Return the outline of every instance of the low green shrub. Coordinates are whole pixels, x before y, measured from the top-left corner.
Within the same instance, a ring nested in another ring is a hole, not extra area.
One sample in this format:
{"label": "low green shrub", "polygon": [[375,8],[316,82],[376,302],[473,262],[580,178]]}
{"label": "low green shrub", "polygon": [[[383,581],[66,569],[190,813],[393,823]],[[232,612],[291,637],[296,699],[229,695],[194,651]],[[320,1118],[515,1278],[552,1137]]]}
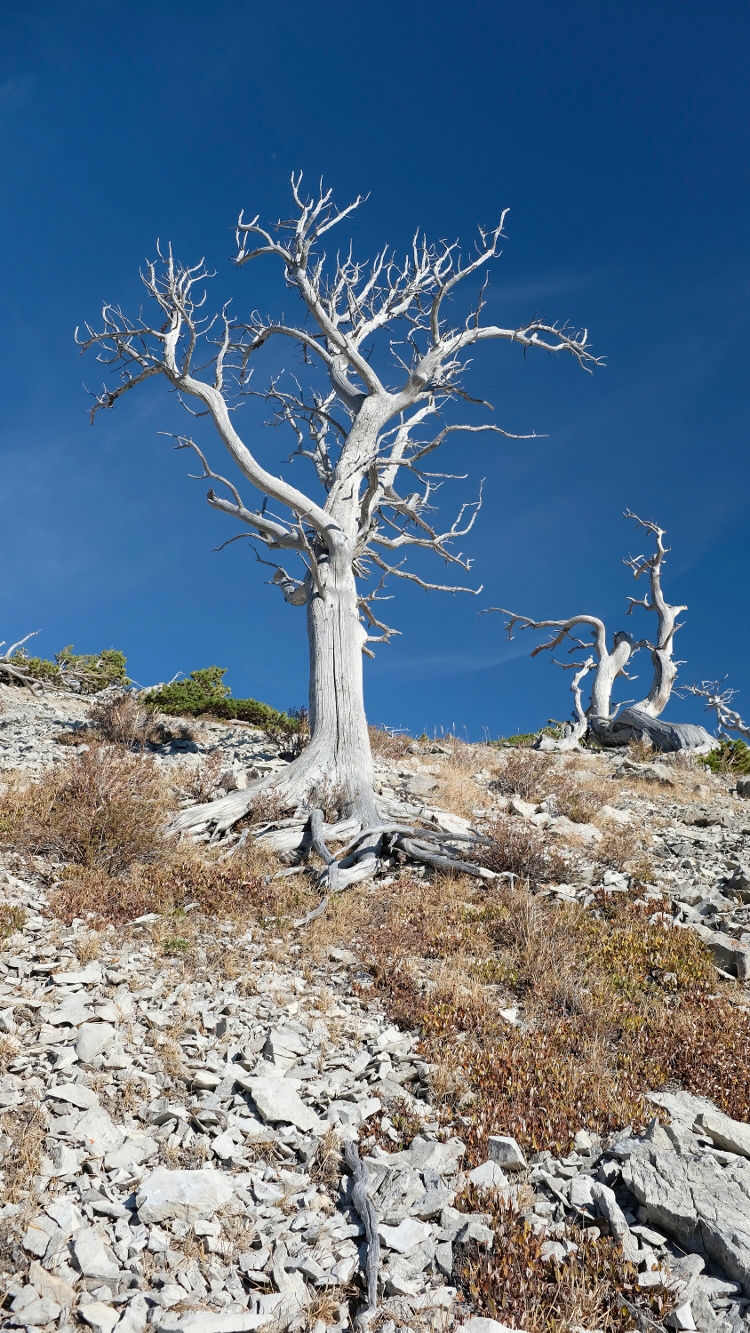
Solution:
{"label": "low green shrub", "polygon": [[74,654],[72,645],[67,645],[55,655],[54,661],[29,655],[22,649],[13,657],[13,663],[40,682],[60,686],[68,686],[86,694],[95,694],[112,685],[126,686],[131,683],[126,673],[126,657],[119,649],[106,649],[97,654]]}
{"label": "low green shrub", "polygon": [[564,724],[549,718],[547,724],[533,732],[525,733],[518,733],[510,736],[500,737],[489,743],[499,748],[526,748],[532,746],[537,736],[541,734],[550,736],[559,739],[563,734]]}
{"label": "low green shrub", "polygon": [[191,672],[189,678],[169,683],[147,693],[144,700],[149,708],[164,714],[196,717],[209,714],[222,719],[245,721],[261,728],[280,728],[291,731],[298,729],[299,723],[292,717],[254,699],[232,699],[230,689],[224,682],[225,668],[212,666]]}
{"label": "low green shrub", "polygon": [[718,748],[701,757],[699,762],[703,763],[715,773],[726,773],[743,775],[750,774],[750,747],[742,740],[722,739]]}

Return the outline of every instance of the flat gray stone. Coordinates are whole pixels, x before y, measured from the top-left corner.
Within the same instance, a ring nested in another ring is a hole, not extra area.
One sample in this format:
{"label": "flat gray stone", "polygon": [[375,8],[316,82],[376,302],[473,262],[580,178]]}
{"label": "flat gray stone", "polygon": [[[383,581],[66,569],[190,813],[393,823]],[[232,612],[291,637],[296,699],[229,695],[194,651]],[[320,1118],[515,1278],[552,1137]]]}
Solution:
{"label": "flat gray stone", "polygon": [[246,1313],[222,1313],[202,1310],[176,1314],[166,1312],[158,1316],[152,1325],[157,1333],[249,1333],[269,1323],[268,1316]]}
{"label": "flat gray stone", "polygon": [[106,1050],[113,1043],[116,1033],[115,1027],[105,1022],[84,1022],[78,1029],[76,1041],[76,1053],[81,1063],[89,1063]]}
{"label": "flat gray stone", "polygon": [[297,1092],[298,1080],[284,1077],[256,1077],[239,1075],[236,1080],[239,1085],[249,1092],[263,1120],[268,1123],[290,1124],[304,1132],[324,1133],[325,1124],[302,1100]]}
{"label": "flat gray stone", "polygon": [[750,1292],[750,1166],[743,1157],[726,1166],[720,1166],[711,1153],[704,1152],[687,1129],[653,1125],[643,1139],[633,1141],[622,1164],[622,1181],[643,1207],[643,1218],[674,1238],[686,1251],[705,1255]]}
{"label": "flat gray stone", "polygon": [[106,1245],[100,1233],[93,1226],[77,1230],[70,1243],[71,1251],[75,1262],[84,1277],[100,1279],[106,1281],[120,1276],[120,1268],[111,1251]]}
{"label": "flat gray stone", "polygon": [[217,1209],[227,1204],[234,1191],[231,1179],[221,1172],[205,1168],[198,1170],[172,1170],[159,1167],[144,1179],[136,1194],[136,1205],[141,1222],[148,1224],[175,1218],[191,1223],[199,1219],[210,1218]]}
{"label": "flat gray stone", "polygon": [[468,1173],[467,1179],[471,1184],[484,1189],[503,1188],[508,1186],[508,1180],[502,1169],[497,1162],[490,1160],[479,1165]]}
{"label": "flat gray stone", "polygon": [[750,1159],[750,1125],[735,1120],[718,1111],[701,1113],[697,1116],[694,1128],[711,1139],[716,1146],[727,1151]]}
{"label": "flat gray stone", "polygon": [[429,1225],[414,1218],[406,1218],[396,1226],[389,1226],[381,1223],[378,1228],[379,1235],[387,1248],[403,1255],[407,1255],[431,1236],[431,1229]]}
{"label": "flat gray stone", "polygon": [[83,1321],[98,1333],[111,1333],[119,1321],[120,1317],[119,1311],[101,1301],[93,1301],[86,1304],[81,1304],[78,1309],[78,1313]]}
{"label": "flat gray stone", "polygon": [[490,1318],[473,1317],[457,1327],[456,1333],[516,1333],[511,1327]]}
{"label": "flat gray stone", "polygon": [[527,1164],[523,1152],[513,1137],[496,1135],[488,1137],[488,1153],[490,1160],[507,1170],[513,1171],[525,1169]]}

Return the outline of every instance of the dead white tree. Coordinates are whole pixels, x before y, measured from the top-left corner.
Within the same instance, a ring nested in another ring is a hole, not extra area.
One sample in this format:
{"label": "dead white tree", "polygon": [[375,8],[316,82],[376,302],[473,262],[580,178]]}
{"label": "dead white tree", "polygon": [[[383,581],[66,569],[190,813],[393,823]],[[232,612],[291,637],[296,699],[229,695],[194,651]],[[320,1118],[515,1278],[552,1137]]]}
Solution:
{"label": "dead white tree", "polygon": [[[633,738],[647,738],[659,749],[710,748],[711,739],[705,729],[685,724],[667,723],[658,720],[670,697],[680,663],[673,659],[674,635],[681,626],[678,616],[688,608],[667,603],[662,587],[662,570],[669,548],[664,545],[665,531],[651,520],[645,520],[627,509],[625,515],[655,537],[654,553],[627,557],[625,561],[636,579],[648,574],[649,592],[642,598],[628,597],[628,615],[638,606],[657,616],[657,633],[654,640],[634,638],[622,630],[615,633],[609,647],[606,626],[599,617],[586,614],[571,617],[566,620],[534,620],[503,608],[488,608],[507,617],[506,630],[510,639],[516,627],[538,631],[552,629],[553,634],[533,650],[532,657],[544,650],[553,650],[568,640],[572,645],[570,652],[593,648],[594,656],[585,663],[557,664],[580,672],[574,680],[574,689],[593,664],[594,672],[590,701],[585,713],[586,725],[582,726],[580,711],[580,691],[576,703],[576,721],[560,741],[540,737],[538,744],[544,748],[572,748],[590,728],[604,743],[622,744]],[[612,689],[620,676],[635,680],[626,670],[631,659],[640,648],[649,648],[653,669],[649,692],[640,701],[612,706]],[[578,637],[579,626],[590,629],[591,641]]]}
{"label": "dead white tree", "polygon": [[[589,722],[594,718],[608,720],[613,716],[612,693],[616,681],[622,676],[632,679],[626,669],[631,657],[643,645],[635,640],[625,631],[618,631],[612,638],[610,647],[607,626],[599,617],[587,614],[574,615],[564,620],[535,620],[504,608],[492,607],[487,609],[487,613],[498,613],[507,617],[505,628],[508,638],[512,641],[516,627],[536,631],[552,629],[551,636],[532,650],[532,658],[543,651],[553,651],[567,641],[571,643],[570,654],[582,650],[590,654],[584,662],[562,663],[555,661],[565,669],[575,669],[579,674],[574,679],[573,688],[579,687],[582,679],[590,670],[594,671],[590,699],[585,715]],[[590,630],[590,639],[583,639],[575,632],[580,626]]]}
{"label": "dead white tree", "polygon": [[595,665],[595,658],[590,656],[581,664],[561,664],[563,669],[576,671],[570,684],[574,702],[574,721],[567,725],[564,735],[556,738],[542,732],[536,739],[535,747],[541,751],[566,751],[578,748],[589,727],[589,719],[583,707],[581,682]]}
{"label": "dead white tree", "polygon": [[41,631],[33,631],[14,643],[4,652],[5,641],[0,641],[0,682],[8,684],[24,686],[35,692],[41,692],[43,688],[42,682],[32,675],[24,665],[24,658],[16,659],[16,654],[29,640],[37,635]]}
{"label": "dead white tree", "polygon": [[750,727],[731,705],[738,691],[726,686],[724,681],[702,681],[681,687],[679,693],[683,695],[689,695],[701,698],[706,709],[715,715],[720,736],[730,739],[732,733],[736,733],[750,742]]}
{"label": "dead white tree", "polygon": [[[267,227],[241,213],[236,229],[236,263],[243,268],[269,257],[278,262],[284,283],[297,300],[300,318],[231,317],[228,305],[212,318],[205,313],[207,270],[203,262],[191,268],[177,263],[170,247],[140,275],[155,316],[128,317],[119,306],[104,305],[100,329],[87,325],[78,340],[83,350],[93,349],[116,379],[97,394],[92,416],[147,380],[161,377],[190,411],[208,417],[238,474],[262,499],[245,501],[234,481],[213,470],[195,440],[179,436],[178,445],[193,449],[211,486],[207,503],[244,526],[286,601],[306,611],[310,672],[310,744],[298,760],[270,783],[282,803],[299,811],[314,809],[324,788],[339,792],[339,808],[358,829],[378,829],[382,823],[373,794],[373,769],[363,698],[362,655],[396,632],[384,622],[379,606],[386,578],[409,581],[426,590],[478,592],[460,582],[436,583],[404,565],[411,551],[430,552],[464,575],[472,563],[456,545],[474,526],[482,496],[461,506],[455,520],[442,528],[431,514],[436,493],[449,474],[428,471],[428,460],[455,432],[505,431],[487,421],[446,421],[446,413],[460,400],[488,408],[466,394],[461,378],[474,348],[485,342],[506,342],[523,348],[571,355],[587,370],[595,364],[586,332],[535,319],[516,329],[483,322],[487,266],[499,256],[506,212],[491,230],[481,230],[473,253],[465,257],[456,242],[431,244],[417,233],[401,261],[386,247],[367,264],[354,260],[351,247],[329,264],[321,246],[330,231],[360,207],[361,197],[339,210],[328,189],[306,197],[299,176],[292,178],[294,217]],[[251,392],[250,375],[256,353],[270,340],[293,345],[302,355],[306,381],[276,379],[263,394],[295,439],[294,453],[312,468],[312,486],[303,489],[261,464],[255,444],[240,434],[235,410],[242,395]],[[217,833],[231,826],[257,799],[256,788],[182,814],[176,824],[184,830],[208,825]],[[467,316],[458,324],[449,317],[450,298],[476,280]]]}
{"label": "dead white tree", "polygon": [[643,519],[628,509],[623,514],[654,536],[656,550],[650,555],[643,554],[627,557],[625,563],[632,569],[635,580],[647,573],[650,591],[641,599],[629,597],[628,615],[637,606],[655,614],[657,618],[657,632],[655,640],[645,642],[651,653],[653,672],[648,694],[633,706],[651,717],[659,717],[669,701],[679,666],[685,664],[672,659],[674,635],[682,626],[677,617],[688,609],[685,605],[670,605],[663,595],[661,576],[665,559],[670,549],[664,545],[665,531],[652,521]]}

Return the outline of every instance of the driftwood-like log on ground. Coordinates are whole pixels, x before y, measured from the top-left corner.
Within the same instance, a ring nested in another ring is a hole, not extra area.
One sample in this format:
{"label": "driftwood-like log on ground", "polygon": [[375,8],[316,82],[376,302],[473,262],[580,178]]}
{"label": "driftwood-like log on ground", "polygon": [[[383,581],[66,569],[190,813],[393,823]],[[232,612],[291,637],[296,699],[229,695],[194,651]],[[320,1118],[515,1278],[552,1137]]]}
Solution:
{"label": "driftwood-like log on ground", "polygon": [[689,723],[669,722],[660,717],[654,717],[636,708],[624,709],[615,719],[591,717],[589,721],[590,730],[597,741],[606,746],[624,746],[632,741],[649,740],[656,751],[663,752],[673,752],[687,750],[697,753],[706,753],[718,746],[717,740],[702,726]]}

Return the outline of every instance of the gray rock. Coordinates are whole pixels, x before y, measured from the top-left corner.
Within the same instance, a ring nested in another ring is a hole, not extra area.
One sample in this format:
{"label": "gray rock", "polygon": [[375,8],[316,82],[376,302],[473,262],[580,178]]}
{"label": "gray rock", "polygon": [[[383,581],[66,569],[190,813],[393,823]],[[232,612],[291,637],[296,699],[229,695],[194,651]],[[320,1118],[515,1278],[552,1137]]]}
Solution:
{"label": "gray rock", "polygon": [[145,1178],[136,1194],[136,1205],[141,1222],[146,1224],[176,1218],[189,1224],[199,1219],[212,1217],[215,1211],[228,1203],[234,1191],[231,1179],[225,1173],[205,1168],[198,1170],[172,1170],[165,1168],[158,1168]]}
{"label": "gray rock", "polygon": [[718,1111],[700,1113],[697,1117],[694,1128],[709,1137],[716,1146],[729,1152],[750,1158],[750,1125],[735,1120]]}
{"label": "gray rock", "polygon": [[[26,1288],[24,1293],[14,1299],[11,1305],[12,1313],[7,1323],[12,1327],[42,1327],[56,1321],[61,1313],[60,1305],[46,1297],[38,1297],[32,1288]],[[26,1292],[30,1293],[27,1299]]]}
{"label": "gray rock", "polygon": [[252,1314],[245,1312],[222,1313],[206,1310],[198,1310],[177,1314],[166,1312],[158,1317],[153,1324],[156,1333],[248,1333],[270,1323],[267,1315]]}
{"label": "gray rock", "polygon": [[630,1261],[634,1261],[637,1257],[639,1249],[636,1239],[632,1236],[626,1219],[611,1188],[597,1181],[592,1184],[591,1189],[592,1202],[599,1215],[606,1221],[610,1233],[621,1247],[625,1258]]}
{"label": "gray rock", "polygon": [[239,1075],[237,1079],[238,1084],[249,1092],[263,1120],[269,1123],[291,1124],[304,1132],[324,1133],[325,1124],[302,1100],[296,1091],[299,1081],[288,1077],[256,1077]]}
{"label": "gray rock", "polygon": [[89,1063],[106,1050],[113,1043],[116,1033],[115,1027],[103,1022],[84,1022],[78,1029],[75,1049],[79,1060],[83,1063]]}
{"label": "gray rock", "polygon": [[736,1164],[722,1168],[711,1154],[703,1152],[688,1130],[653,1125],[643,1139],[635,1140],[622,1165],[622,1181],[642,1206],[644,1220],[667,1232],[687,1251],[704,1254],[750,1292],[750,1168],[743,1159],[737,1159]]}
{"label": "gray rock", "polygon": [[508,1326],[490,1318],[473,1317],[457,1327],[456,1333],[514,1333],[514,1330]]}
{"label": "gray rock", "polygon": [[724,971],[742,980],[750,980],[750,948],[746,945],[721,931],[715,931],[704,925],[692,924],[691,928],[703,939],[712,954],[715,964]]}
{"label": "gray rock", "polygon": [[381,1223],[378,1228],[379,1235],[385,1246],[399,1254],[406,1255],[431,1236],[431,1229],[429,1225],[414,1218],[406,1218],[397,1226],[388,1226]]}
{"label": "gray rock", "polygon": [[119,1312],[111,1306],[99,1301],[92,1301],[80,1305],[78,1312],[82,1320],[97,1333],[112,1333],[120,1318]]}
{"label": "gray rock", "polygon": [[76,1231],[70,1245],[72,1256],[82,1275],[87,1278],[96,1278],[105,1281],[118,1278],[120,1274],[120,1268],[110,1249],[106,1246],[100,1233],[92,1226]]}
{"label": "gray rock", "polygon": [[489,1160],[476,1167],[469,1172],[467,1178],[469,1183],[484,1189],[502,1188],[507,1187],[508,1183],[507,1177],[496,1161]]}
{"label": "gray rock", "polygon": [[512,1137],[495,1135],[488,1138],[488,1153],[491,1160],[507,1170],[512,1171],[522,1170],[526,1168],[526,1160],[520,1147]]}
{"label": "gray rock", "polygon": [[744,776],[746,777],[738,777],[736,784],[737,795],[744,798],[750,798],[750,777]]}

